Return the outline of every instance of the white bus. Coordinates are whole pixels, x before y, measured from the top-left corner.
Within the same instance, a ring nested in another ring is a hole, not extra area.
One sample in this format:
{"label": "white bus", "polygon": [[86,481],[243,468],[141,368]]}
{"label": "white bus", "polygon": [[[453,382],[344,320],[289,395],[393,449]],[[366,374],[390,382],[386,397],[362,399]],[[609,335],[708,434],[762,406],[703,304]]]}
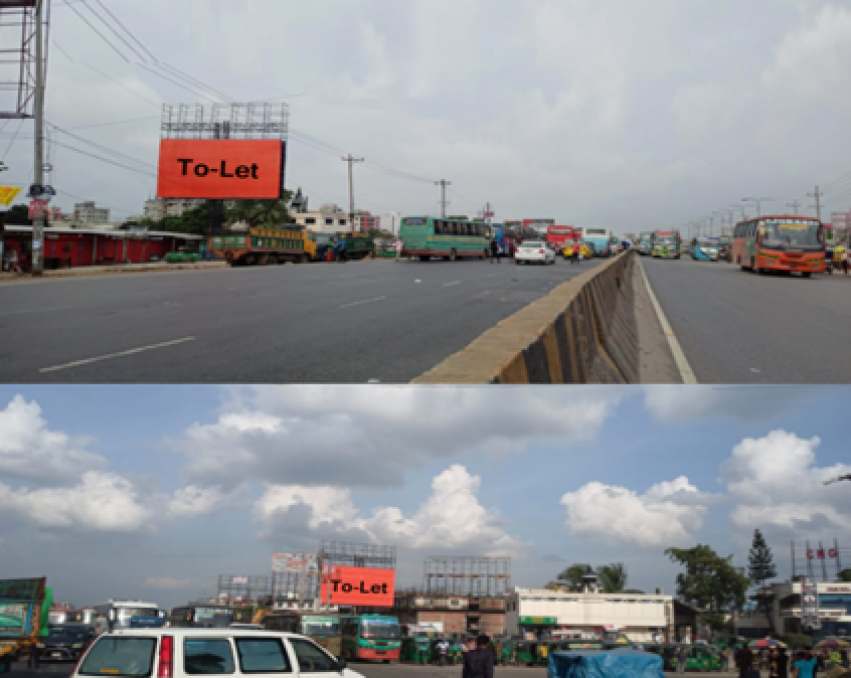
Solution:
{"label": "white bus", "polygon": [[595,250],[594,255],[600,257],[608,257],[612,252],[612,241],[613,237],[610,229],[595,227],[587,227],[583,229],[582,240],[585,242],[589,242],[593,244]]}
{"label": "white bus", "polygon": [[142,626],[162,626],[165,619],[165,611],[159,609],[155,603],[150,603],[135,599],[110,599],[105,603],[94,606],[95,613],[94,624],[98,634],[119,629],[127,629]]}

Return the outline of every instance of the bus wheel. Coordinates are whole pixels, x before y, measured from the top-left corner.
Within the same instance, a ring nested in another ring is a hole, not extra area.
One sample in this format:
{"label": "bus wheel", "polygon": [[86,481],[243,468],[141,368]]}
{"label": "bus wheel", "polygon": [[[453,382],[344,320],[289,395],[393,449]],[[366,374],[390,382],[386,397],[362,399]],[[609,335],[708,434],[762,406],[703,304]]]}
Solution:
{"label": "bus wheel", "polygon": [[449,260],[455,262],[457,257],[457,253],[454,248],[450,250]]}
{"label": "bus wheel", "polygon": [[386,659],[384,660],[383,661],[384,664],[389,664],[390,662],[391,661]]}
{"label": "bus wheel", "polygon": [[421,255],[420,254],[419,259],[421,262],[425,262],[430,260],[430,256],[426,255]]}
{"label": "bus wheel", "polygon": [[811,276],[811,272],[802,272],[802,277],[805,278],[810,278]]}
{"label": "bus wheel", "polygon": [[253,254],[245,257],[243,261],[245,265],[250,266],[256,263],[256,260]]}

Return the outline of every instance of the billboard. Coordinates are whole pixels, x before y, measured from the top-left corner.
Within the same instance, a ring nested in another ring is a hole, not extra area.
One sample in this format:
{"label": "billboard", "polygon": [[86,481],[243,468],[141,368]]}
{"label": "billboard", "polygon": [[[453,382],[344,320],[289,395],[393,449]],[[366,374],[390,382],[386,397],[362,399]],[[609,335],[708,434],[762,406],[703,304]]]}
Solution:
{"label": "billboard", "polygon": [[280,140],[206,139],[163,139],[160,143],[157,196],[161,198],[216,199],[277,199],[281,197],[283,188],[284,146]]}
{"label": "billboard", "polygon": [[393,607],[394,603],[395,583],[395,570],[387,569],[348,567],[333,567],[331,574],[324,574],[321,589],[321,602],[333,605],[354,606]]}
{"label": "billboard", "polygon": [[818,599],[817,583],[813,580],[808,578],[803,578],[801,582],[801,623],[804,628],[817,629],[821,629]]}
{"label": "billboard", "polygon": [[273,554],[272,563],[272,572],[277,573],[300,573],[306,570],[308,572],[313,572],[318,571],[317,554],[313,553],[291,552],[277,552]]}

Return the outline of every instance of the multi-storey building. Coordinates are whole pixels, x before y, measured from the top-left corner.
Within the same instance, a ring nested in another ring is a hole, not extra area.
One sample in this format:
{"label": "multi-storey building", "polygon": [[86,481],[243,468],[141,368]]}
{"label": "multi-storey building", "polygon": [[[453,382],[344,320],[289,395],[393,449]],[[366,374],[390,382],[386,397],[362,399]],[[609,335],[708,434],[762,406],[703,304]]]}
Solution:
{"label": "multi-storey building", "polygon": [[77,223],[85,225],[92,224],[107,224],[110,220],[110,208],[98,208],[93,200],[74,204],[74,219]]}
{"label": "multi-storey building", "polygon": [[346,232],[350,230],[348,215],[340,208],[336,205],[332,204],[321,205],[318,211],[301,212],[292,215],[295,219],[297,225],[302,226],[311,231],[322,233],[335,233]]}
{"label": "multi-storey building", "polygon": [[144,208],[145,218],[151,219],[157,221],[169,217],[181,217],[186,212],[196,208],[201,205],[204,201],[200,199],[186,199],[180,198],[174,199],[154,198],[146,201]]}
{"label": "multi-storey building", "polygon": [[456,633],[485,634],[491,636],[506,633],[506,600],[502,597],[455,596],[443,594],[415,593],[398,593],[395,598],[395,607],[392,613],[398,616],[401,625],[436,625],[446,633]]}

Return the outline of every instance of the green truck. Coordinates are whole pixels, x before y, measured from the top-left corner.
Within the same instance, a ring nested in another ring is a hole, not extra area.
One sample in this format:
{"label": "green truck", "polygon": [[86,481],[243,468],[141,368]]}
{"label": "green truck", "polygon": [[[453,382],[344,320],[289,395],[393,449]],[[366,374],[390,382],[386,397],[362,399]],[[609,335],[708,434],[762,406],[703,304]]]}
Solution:
{"label": "green truck", "polygon": [[0,580],[0,667],[5,668],[12,661],[16,661],[27,656],[37,644],[39,638],[48,635],[49,612],[52,605],[52,590],[46,587],[46,578]]}

